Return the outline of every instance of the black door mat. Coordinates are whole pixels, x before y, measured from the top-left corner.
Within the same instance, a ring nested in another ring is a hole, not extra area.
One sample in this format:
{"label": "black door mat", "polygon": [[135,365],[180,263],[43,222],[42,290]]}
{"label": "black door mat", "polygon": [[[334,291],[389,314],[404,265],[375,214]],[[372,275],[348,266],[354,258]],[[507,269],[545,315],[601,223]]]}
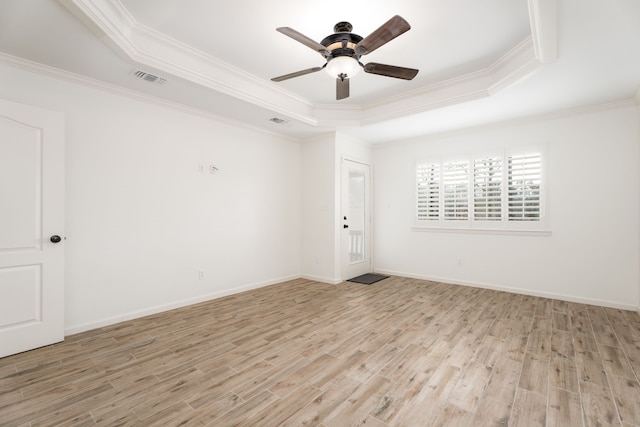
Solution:
{"label": "black door mat", "polygon": [[378,274],[368,273],[348,280],[349,282],[353,282],[363,284],[367,284],[367,285],[375,283],[384,279],[388,278],[389,276],[380,275]]}

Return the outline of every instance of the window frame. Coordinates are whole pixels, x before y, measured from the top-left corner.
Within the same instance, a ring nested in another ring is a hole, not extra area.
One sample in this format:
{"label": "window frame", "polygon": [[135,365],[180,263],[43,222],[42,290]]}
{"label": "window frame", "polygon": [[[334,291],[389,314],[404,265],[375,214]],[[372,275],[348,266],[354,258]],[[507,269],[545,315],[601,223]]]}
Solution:
{"label": "window frame", "polygon": [[[415,163],[414,175],[415,185],[414,208],[414,225],[412,229],[416,231],[463,232],[503,234],[517,234],[550,235],[549,224],[549,214],[546,200],[548,196],[548,187],[546,170],[549,159],[546,143],[531,145],[480,151],[454,155],[447,155],[427,157]],[[518,156],[533,153],[540,153],[539,220],[509,220],[509,180],[508,159],[512,156]],[[500,207],[500,220],[476,219],[476,204],[475,189],[476,177],[475,164],[478,160],[496,158],[501,159]],[[468,178],[467,201],[468,214],[465,220],[454,220],[446,219],[443,215],[444,200],[442,172],[446,163],[467,161]],[[440,171],[438,201],[439,199],[439,215],[437,219],[420,219],[419,211],[421,207],[419,198],[421,189],[418,173],[420,168],[426,165],[438,165]]]}

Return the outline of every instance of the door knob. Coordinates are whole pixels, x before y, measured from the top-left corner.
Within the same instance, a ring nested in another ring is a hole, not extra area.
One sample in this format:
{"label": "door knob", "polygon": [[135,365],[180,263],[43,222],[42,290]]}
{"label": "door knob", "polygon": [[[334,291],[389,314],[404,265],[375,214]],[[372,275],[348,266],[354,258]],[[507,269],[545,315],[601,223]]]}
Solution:
{"label": "door knob", "polygon": [[349,226],[345,224],[344,226],[343,224],[343,228],[347,229],[348,227],[349,229]]}
{"label": "door knob", "polygon": [[50,237],[50,241],[53,243],[58,243],[63,239],[58,235],[53,235]]}

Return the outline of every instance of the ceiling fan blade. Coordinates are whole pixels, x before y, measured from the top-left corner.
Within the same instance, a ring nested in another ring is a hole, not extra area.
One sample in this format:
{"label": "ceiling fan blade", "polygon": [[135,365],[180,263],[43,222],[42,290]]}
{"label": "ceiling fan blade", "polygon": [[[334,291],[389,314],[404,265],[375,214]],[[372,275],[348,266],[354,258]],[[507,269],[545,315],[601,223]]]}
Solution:
{"label": "ceiling fan blade", "polygon": [[355,50],[357,55],[365,55],[372,52],[378,48],[392,40],[407,31],[411,28],[408,22],[398,15],[395,16],[362,40],[357,44]]}
{"label": "ceiling fan blade", "polygon": [[301,43],[319,53],[325,58],[331,55],[325,46],[315,41],[308,37],[289,27],[280,27],[275,30]]}
{"label": "ceiling fan blade", "polygon": [[418,69],[407,68],[383,64],[375,63],[372,62],[365,65],[363,69],[367,73],[375,74],[384,76],[397,78],[407,80],[412,80],[416,76],[419,71]]}
{"label": "ceiling fan blade", "polygon": [[325,67],[315,67],[303,70],[273,78],[271,80],[275,82],[280,82],[289,79],[312,73],[322,70]]}
{"label": "ceiling fan blade", "polygon": [[349,78],[337,78],[336,81],[336,100],[340,100],[343,99],[348,98],[350,94],[349,91]]}

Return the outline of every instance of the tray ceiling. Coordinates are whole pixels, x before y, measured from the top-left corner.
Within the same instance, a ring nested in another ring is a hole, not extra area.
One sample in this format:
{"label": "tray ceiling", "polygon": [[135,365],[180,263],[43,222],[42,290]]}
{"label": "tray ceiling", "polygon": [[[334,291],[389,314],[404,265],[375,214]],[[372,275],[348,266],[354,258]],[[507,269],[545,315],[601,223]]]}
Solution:
{"label": "tray ceiling", "polygon": [[[0,6],[0,48],[8,62],[32,61],[52,72],[50,67],[121,87],[181,105],[272,131],[302,138],[323,132],[338,130],[375,143],[528,115],[633,97],[640,81],[640,63],[627,49],[640,49],[640,24],[630,16],[640,16],[640,5],[632,0],[622,1],[613,6],[604,0],[584,4],[578,0],[491,0],[480,2],[473,0],[436,1],[350,2],[325,1],[321,7],[311,7],[304,2],[284,0],[275,4],[253,0],[239,0],[223,4],[204,0],[37,0],[41,7],[19,0],[5,0]],[[318,41],[332,33],[335,22],[346,20],[353,24],[353,32],[365,37],[396,13],[404,17],[413,28],[366,57],[366,62],[378,62],[421,69],[412,82],[363,73],[351,78],[351,97],[336,102],[334,79],[322,71],[275,84],[269,78],[324,64],[322,56],[274,30],[286,25]],[[133,77],[137,70],[166,80],[159,86]],[[278,125],[268,119],[275,117],[286,120]]]}

